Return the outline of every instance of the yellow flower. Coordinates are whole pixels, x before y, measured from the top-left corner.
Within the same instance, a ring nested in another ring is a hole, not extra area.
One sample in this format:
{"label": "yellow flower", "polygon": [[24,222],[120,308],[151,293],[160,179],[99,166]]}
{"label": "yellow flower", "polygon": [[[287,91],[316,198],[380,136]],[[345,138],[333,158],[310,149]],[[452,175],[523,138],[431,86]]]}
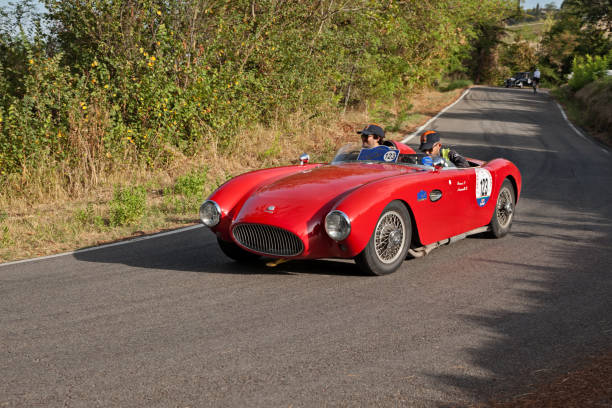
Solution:
{"label": "yellow flower", "polygon": [[156,12],[158,13],[156,14],[161,16],[162,14],[163,13],[159,10]]}
{"label": "yellow flower", "polygon": [[34,60],[32,59],[30,59],[29,62],[30,64],[34,64]]}
{"label": "yellow flower", "polygon": [[94,67],[98,66],[98,62],[95,60],[94,60],[91,65],[93,67]]}
{"label": "yellow flower", "polygon": [[110,152],[107,152],[106,155],[107,158],[111,158],[112,156]]}
{"label": "yellow flower", "polygon": [[150,60],[154,62],[155,60],[156,62],[156,57],[155,56],[151,56],[150,59]]}
{"label": "yellow flower", "polygon": [[94,78],[90,81],[95,84],[96,83],[96,79]]}
{"label": "yellow flower", "polygon": [[106,83],[104,86],[105,89],[108,89],[109,87],[108,83],[107,85]]}

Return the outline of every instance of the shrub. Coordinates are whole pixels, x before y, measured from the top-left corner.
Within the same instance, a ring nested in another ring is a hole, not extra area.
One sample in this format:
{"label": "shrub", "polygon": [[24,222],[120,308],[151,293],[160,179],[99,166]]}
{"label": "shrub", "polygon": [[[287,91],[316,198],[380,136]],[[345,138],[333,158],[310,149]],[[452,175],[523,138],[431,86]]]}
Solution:
{"label": "shrub", "polygon": [[200,197],[203,195],[207,181],[207,170],[205,167],[203,170],[197,171],[178,177],[174,185],[174,193],[182,195],[187,198]]}
{"label": "shrub", "polygon": [[453,80],[448,86],[440,88],[441,91],[446,92],[461,88],[469,87],[470,86],[474,84],[471,80],[463,79]]}
{"label": "shrub", "polygon": [[144,188],[139,186],[135,187],[129,187],[124,189],[116,187],[113,199],[109,202],[110,212],[110,217],[109,221],[111,226],[121,226],[133,224],[140,220],[145,213],[146,209],[146,192]]}
{"label": "shrub", "polygon": [[597,79],[602,78],[605,76],[608,65],[608,56],[595,56],[587,55],[584,57],[578,56],[574,58],[572,63],[573,75],[569,82],[570,87],[575,91],[580,89],[589,83]]}

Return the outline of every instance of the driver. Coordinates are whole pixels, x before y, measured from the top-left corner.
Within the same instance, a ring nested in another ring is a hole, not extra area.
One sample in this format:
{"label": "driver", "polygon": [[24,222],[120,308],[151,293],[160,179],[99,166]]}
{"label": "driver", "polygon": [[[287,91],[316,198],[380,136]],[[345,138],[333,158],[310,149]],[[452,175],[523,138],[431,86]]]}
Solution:
{"label": "driver", "polygon": [[441,156],[446,160],[452,162],[456,167],[465,168],[470,167],[468,161],[458,153],[452,149],[443,147],[440,141],[440,136],[438,132],[431,130],[427,130],[421,136],[421,143],[419,149],[430,156]]}
{"label": "driver", "polygon": [[409,149],[405,153],[415,152],[410,148],[395,141],[391,140],[384,140],[385,136],[385,133],[382,127],[377,124],[373,123],[366,126],[362,131],[359,131],[356,133],[361,134],[362,144],[362,148],[371,148],[376,147],[380,145],[385,145],[392,149],[403,150]]}
{"label": "driver", "polygon": [[362,145],[363,148],[372,148],[382,144],[385,137],[385,133],[382,127],[377,124],[373,123],[367,125],[363,130],[356,132],[361,135]]}

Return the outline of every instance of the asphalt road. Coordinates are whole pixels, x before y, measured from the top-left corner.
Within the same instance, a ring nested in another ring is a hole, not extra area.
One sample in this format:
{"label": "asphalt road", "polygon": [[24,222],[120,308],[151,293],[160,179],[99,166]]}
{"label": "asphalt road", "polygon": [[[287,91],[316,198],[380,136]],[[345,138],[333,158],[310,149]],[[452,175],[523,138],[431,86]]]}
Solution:
{"label": "asphalt road", "polygon": [[333,261],[290,262],[271,269],[263,265],[241,266],[222,256],[210,231],[200,228],[129,244],[32,262],[0,266],[0,407],[167,407],[460,406],[529,391],[529,387],[612,345],[612,153],[575,133],[564,120],[558,108],[546,94],[533,95],[527,90],[476,88],[432,124],[462,154],[486,160],[502,156],[515,162],[523,174],[523,191],[511,234],[500,240],[472,237],[438,249],[423,258],[406,261],[397,273],[383,277],[362,276],[353,263]]}

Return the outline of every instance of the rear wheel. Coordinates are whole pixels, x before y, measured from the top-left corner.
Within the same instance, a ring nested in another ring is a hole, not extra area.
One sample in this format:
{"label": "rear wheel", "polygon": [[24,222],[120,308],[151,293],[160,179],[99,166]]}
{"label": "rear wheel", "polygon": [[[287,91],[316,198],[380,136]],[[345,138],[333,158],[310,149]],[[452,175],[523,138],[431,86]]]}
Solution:
{"label": "rear wheel", "polygon": [[247,251],[241,248],[237,245],[235,243],[222,240],[219,238],[217,238],[218,243],[223,253],[230,258],[236,261],[240,262],[244,262],[253,261],[259,259],[261,256]]}
{"label": "rear wheel", "polygon": [[508,179],[505,179],[500,189],[497,199],[495,210],[489,225],[491,228],[491,235],[496,238],[500,238],[506,235],[510,230],[512,223],[514,213],[515,199],[514,190],[511,183]]}
{"label": "rear wheel", "polygon": [[378,220],[373,233],[365,249],[355,257],[355,261],[360,268],[369,274],[378,275],[385,275],[394,272],[402,263],[405,259],[411,242],[412,230],[410,216],[405,206],[400,201],[394,201],[386,206]]}

